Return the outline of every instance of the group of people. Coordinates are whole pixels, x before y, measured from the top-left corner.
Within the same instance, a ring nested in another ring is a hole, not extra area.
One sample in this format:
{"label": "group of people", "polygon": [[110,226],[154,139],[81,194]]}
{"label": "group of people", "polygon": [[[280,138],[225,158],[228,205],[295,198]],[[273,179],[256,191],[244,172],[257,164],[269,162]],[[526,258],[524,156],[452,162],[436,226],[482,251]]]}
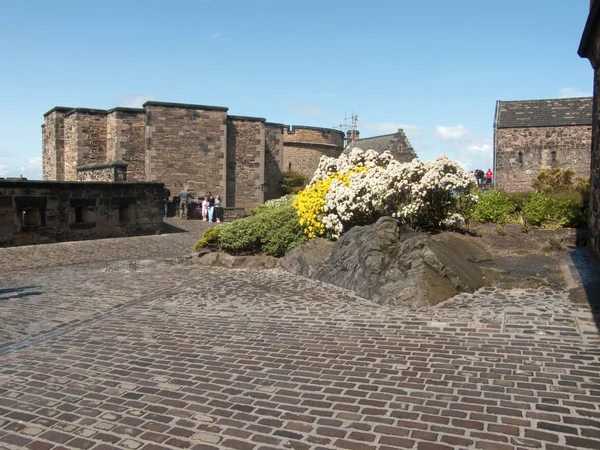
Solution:
{"label": "group of people", "polygon": [[[179,217],[184,220],[188,220],[190,205],[195,205],[196,208],[200,209],[202,220],[212,222],[216,220],[217,224],[223,221],[223,210],[222,201],[220,195],[213,196],[211,192],[208,192],[201,200],[196,196],[190,204],[190,193],[187,191],[187,187],[185,187],[177,196],[179,200]],[[164,196],[164,217],[168,217],[168,207],[171,194],[169,189],[165,187]]]}
{"label": "group of people", "polygon": [[493,178],[493,173],[490,168],[488,171],[484,173],[482,169],[477,169],[469,173],[470,177],[476,181],[478,185],[488,184],[492,184]]}

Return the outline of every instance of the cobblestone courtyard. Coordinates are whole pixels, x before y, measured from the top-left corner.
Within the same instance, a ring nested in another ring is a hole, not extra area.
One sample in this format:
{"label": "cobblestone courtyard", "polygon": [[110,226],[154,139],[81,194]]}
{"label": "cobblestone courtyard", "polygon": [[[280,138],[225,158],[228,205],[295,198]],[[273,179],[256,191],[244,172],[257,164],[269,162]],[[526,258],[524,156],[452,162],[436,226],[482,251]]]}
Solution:
{"label": "cobblestone courtyard", "polygon": [[483,291],[464,295],[429,310],[412,310],[374,305],[349,293],[276,270],[260,271],[209,269],[187,260],[164,260],[188,253],[206,225],[198,222],[183,224],[187,232],[151,236],[0,249],[0,448],[55,449],[340,449],[493,450],[526,449],[600,449],[600,340],[589,306],[569,303],[566,293],[541,290]]}

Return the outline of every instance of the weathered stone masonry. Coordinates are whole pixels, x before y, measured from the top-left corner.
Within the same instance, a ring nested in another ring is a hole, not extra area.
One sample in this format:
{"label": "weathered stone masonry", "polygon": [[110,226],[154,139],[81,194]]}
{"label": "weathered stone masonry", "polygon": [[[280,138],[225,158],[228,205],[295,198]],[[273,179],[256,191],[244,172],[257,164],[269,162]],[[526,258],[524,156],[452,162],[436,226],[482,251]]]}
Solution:
{"label": "weathered stone masonry", "polygon": [[146,102],[142,109],[116,108],[107,111],[78,108],[57,107],[45,114],[43,129],[43,172],[45,180],[69,181],[78,179],[78,168],[92,164],[106,164],[117,161],[127,164],[127,181],[156,181],[164,183],[175,196],[185,185],[193,195],[203,196],[207,191],[221,195],[227,207],[252,207],[279,196],[279,186],[283,172],[291,169],[311,177],[322,155],[337,157],[343,152],[344,136],[342,131],[324,128],[293,126],[266,122],[266,119],[240,116],[229,116],[225,107],[156,102]]}
{"label": "weathered stone masonry", "polygon": [[494,134],[494,161],[495,185],[504,190],[514,192],[531,191],[533,181],[541,171],[553,168],[572,169],[578,178],[588,178],[590,173],[590,154],[592,111],[592,98],[573,98],[521,101],[497,101]]}
{"label": "weathered stone masonry", "polygon": [[43,243],[152,234],[162,229],[163,199],[163,183],[135,183],[24,181],[0,181],[0,246],[39,244]]}
{"label": "weathered stone masonry", "polygon": [[579,56],[589,59],[594,70],[592,126],[591,159],[590,177],[591,183],[590,214],[590,221],[592,241],[592,247],[596,254],[600,256],[600,116],[600,4],[600,0],[592,0],[590,3],[590,11],[585,26],[578,51]]}

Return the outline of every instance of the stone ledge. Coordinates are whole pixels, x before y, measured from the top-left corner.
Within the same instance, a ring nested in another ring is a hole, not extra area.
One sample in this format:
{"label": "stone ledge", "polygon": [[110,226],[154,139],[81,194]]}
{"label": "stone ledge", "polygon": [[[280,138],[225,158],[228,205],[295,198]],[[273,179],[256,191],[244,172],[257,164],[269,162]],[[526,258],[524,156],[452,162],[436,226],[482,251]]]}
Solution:
{"label": "stone ledge", "polygon": [[78,171],[80,170],[99,169],[118,167],[126,168],[129,164],[119,160],[110,162],[106,162],[92,163],[79,166],[75,169]]}
{"label": "stone ledge", "polygon": [[289,127],[288,125],[280,123],[268,122],[269,121],[265,122],[265,126],[271,127],[275,127],[279,128],[280,127],[282,128]]}
{"label": "stone ledge", "polygon": [[266,122],[266,118],[254,117],[250,116],[246,116],[228,115],[227,118],[228,120],[241,121],[251,121]]}
{"label": "stone ledge", "polygon": [[65,117],[70,116],[76,113],[80,113],[88,115],[92,115],[105,116],[109,113],[105,110],[88,108],[75,108],[65,113]]}
{"label": "stone ledge", "polygon": [[116,108],[109,109],[106,113],[120,112],[136,114],[145,113],[145,110],[142,108],[119,107],[114,107]]}
{"label": "stone ledge", "polygon": [[336,133],[340,134],[343,138],[345,137],[345,133],[343,131],[330,128],[318,127],[298,125],[289,125],[287,126],[288,130],[288,133],[294,134],[296,130],[300,130],[303,129],[308,130],[319,131],[323,133]]}
{"label": "stone ledge", "polygon": [[69,107],[65,107],[57,106],[47,111],[43,116],[45,117],[49,115],[54,112],[56,112],[65,113],[70,111],[75,108]]}
{"label": "stone ledge", "polygon": [[230,109],[226,107],[193,104],[175,103],[169,102],[147,101],[142,106],[144,109],[148,106],[169,107],[175,108],[190,109],[211,110],[216,111],[222,111],[226,112]]}

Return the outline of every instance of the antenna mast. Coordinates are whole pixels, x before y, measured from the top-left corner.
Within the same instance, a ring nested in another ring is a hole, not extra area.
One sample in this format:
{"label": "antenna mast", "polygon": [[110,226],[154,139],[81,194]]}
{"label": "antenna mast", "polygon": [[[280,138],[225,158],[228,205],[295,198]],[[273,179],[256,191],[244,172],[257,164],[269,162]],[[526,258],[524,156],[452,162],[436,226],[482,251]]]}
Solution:
{"label": "antenna mast", "polygon": [[335,128],[339,129],[344,131],[346,138],[346,143],[345,148],[350,149],[354,147],[355,143],[358,138],[358,115],[353,113],[349,117],[345,111],[344,123]]}

